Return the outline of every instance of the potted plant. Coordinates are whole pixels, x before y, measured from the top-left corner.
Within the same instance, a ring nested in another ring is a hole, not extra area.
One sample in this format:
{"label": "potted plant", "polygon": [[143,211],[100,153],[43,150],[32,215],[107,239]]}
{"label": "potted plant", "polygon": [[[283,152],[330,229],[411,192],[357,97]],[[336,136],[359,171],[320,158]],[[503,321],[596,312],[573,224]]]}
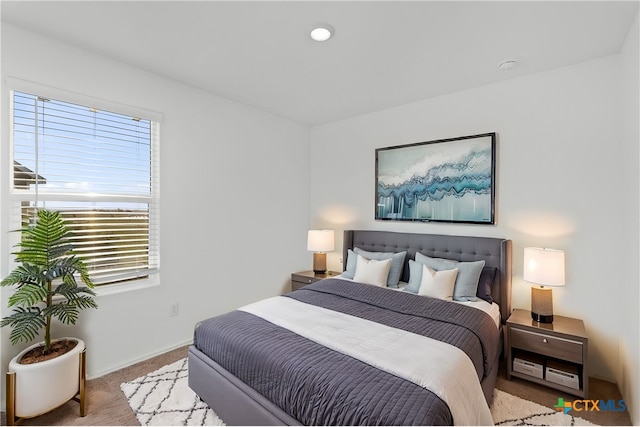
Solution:
{"label": "potted plant", "polygon": [[[15,291],[8,300],[8,306],[14,308],[12,314],[0,320],[0,327],[11,326],[10,340],[12,344],[33,341],[44,327],[44,341],[26,348],[10,361],[7,377],[7,420],[10,426],[15,418],[29,418],[48,412],[80,394],[81,404],[80,412],[84,417],[84,404],[85,346],[82,340],[68,337],[55,340],[51,339],[51,325],[54,318],[65,324],[75,325],[80,310],[97,307],[94,297],[93,285],[84,262],[74,254],[70,238],[71,233],[59,212],[39,209],[35,225],[21,229],[21,241],[15,246],[21,248],[14,254],[19,265],[4,279],[0,282],[0,286],[15,286]],[[78,278],[87,286],[78,286]]]}

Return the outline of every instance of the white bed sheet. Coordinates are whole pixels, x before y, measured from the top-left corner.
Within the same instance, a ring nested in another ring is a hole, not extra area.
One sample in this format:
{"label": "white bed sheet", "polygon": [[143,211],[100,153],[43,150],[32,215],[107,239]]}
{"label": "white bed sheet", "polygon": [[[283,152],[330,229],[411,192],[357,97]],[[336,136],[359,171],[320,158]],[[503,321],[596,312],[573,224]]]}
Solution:
{"label": "white bed sheet", "polygon": [[[499,330],[501,322],[500,306],[494,302],[490,304],[486,301],[480,299],[477,301],[450,301],[455,303],[469,306],[483,311],[489,315],[493,319],[495,324]],[[405,287],[407,286],[407,282],[399,282],[399,288],[394,288],[386,287],[384,288],[396,291],[405,291]],[[338,278],[344,280],[353,281],[353,279],[349,279],[341,274],[333,277]]]}

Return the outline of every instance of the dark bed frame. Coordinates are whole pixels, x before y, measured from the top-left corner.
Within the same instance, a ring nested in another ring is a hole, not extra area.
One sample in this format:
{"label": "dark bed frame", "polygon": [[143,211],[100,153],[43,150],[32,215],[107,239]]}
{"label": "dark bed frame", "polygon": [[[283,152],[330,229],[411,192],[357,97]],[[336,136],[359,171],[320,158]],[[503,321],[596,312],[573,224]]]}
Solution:
{"label": "dark bed frame", "polygon": [[[485,266],[496,267],[498,271],[492,291],[493,298],[499,304],[503,325],[511,312],[511,280],[512,250],[511,241],[507,239],[465,236],[455,236],[379,231],[355,230],[344,230],[343,257],[346,266],[347,250],[356,247],[369,251],[384,252],[393,252],[408,251],[401,281],[408,281],[409,270],[407,261],[414,258],[417,251],[431,257],[444,258],[467,262],[472,261],[485,260]],[[189,385],[213,410],[227,425],[300,425],[300,422],[286,413],[193,346],[189,347]],[[481,384],[486,398],[491,401],[499,364],[496,360],[491,371]]]}

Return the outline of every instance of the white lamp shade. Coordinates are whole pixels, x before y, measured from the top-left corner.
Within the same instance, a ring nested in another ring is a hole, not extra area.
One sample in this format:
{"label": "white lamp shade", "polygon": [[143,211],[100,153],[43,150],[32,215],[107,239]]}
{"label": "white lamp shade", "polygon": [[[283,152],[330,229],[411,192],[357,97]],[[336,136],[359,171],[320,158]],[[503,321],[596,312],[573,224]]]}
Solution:
{"label": "white lamp shade", "polygon": [[523,277],[525,281],[544,286],[565,286],[565,270],[564,251],[545,248],[528,247],[524,249],[524,272]]}
{"label": "white lamp shade", "polygon": [[308,230],[308,243],[307,247],[308,251],[319,252],[326,252],[335,250],[334,234],[334,230]]}

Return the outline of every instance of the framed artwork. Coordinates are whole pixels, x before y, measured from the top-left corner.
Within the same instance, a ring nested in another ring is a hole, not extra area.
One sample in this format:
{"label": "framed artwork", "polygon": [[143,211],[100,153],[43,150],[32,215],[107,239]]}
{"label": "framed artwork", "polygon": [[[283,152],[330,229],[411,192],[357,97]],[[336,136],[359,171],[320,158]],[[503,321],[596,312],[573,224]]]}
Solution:
{"label": "framed artwork", "polygon": [[385,220],[487,224],[495,224],[495,162],[496,134],[491,132],[483,134],[388,147],[376,149],[376,193],[375,220]]}

